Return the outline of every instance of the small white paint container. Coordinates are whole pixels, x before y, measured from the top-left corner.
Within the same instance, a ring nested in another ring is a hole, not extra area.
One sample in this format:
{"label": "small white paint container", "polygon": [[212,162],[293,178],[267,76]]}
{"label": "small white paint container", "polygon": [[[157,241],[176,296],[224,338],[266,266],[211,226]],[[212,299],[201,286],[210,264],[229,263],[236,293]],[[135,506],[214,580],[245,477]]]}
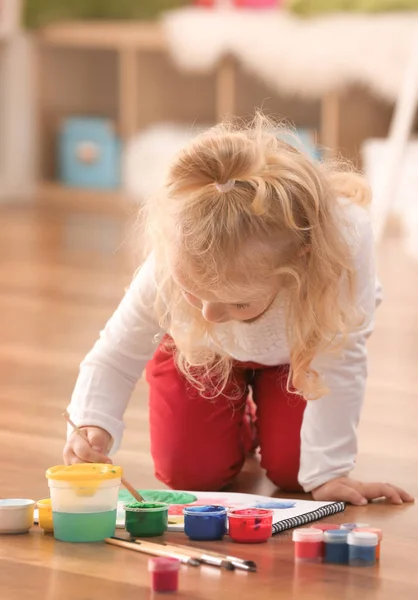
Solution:
{"label": "small white paint container", "polygon": [[34,517],[34,509],[36,504],[34,500],[26,499],[4,499],[0,501],[0,534],[18,534],[27,533],[33,525]]}

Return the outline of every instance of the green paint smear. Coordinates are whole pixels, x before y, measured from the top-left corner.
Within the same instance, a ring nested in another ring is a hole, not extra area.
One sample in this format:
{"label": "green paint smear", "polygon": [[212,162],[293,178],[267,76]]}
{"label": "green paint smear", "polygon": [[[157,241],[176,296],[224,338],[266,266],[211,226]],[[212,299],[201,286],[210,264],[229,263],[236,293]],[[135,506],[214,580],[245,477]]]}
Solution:
{"label": "green paint smear", "polygon": [[[180,504],[189,504],[196,501],[197,497],[192,494],[184,492],[157,490],[137,490],[147,503],[156,503],[160,502],[172,505]],[[132,502],[132,497],[127,490],[122,489],[119,493],[119,500],[123,502]]]}

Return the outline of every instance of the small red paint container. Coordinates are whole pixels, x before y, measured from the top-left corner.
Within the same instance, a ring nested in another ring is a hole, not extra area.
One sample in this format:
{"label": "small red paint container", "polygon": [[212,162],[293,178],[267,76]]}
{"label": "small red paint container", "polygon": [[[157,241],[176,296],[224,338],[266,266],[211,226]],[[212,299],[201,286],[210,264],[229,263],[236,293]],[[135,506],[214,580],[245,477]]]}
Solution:
{"label": "small red paint container", "polygon": [[179,571],[181,562],[178,559],[169,557],[157,557],[149,560],[148,565],[148,569],[151,573],[151,584],[153,592],[174,592],[178,590]]}
{"label": "small red paint container", "polygon": [[298,529],[293,532],[294,552],[295,560],[299,562],[321,562],[324,554],[324,534],[320,529],[310,528]]}
{"label": "small red paint container", "polygon": [[243,543],[262,543],[267,541],[272,535],[273,515],[275,511],[268,509],[246,508],[248,509],[239,509],[233,510],[228,514],[229,530],[229,535],[234,542]]}
{"label": "small red paint container", "polygon": [[323,531],[323,532],[331,530],[338,530],[340,529],[340,525],[336,524],[326,523],[316,523],[314,527],[313,525],[311,528]]}

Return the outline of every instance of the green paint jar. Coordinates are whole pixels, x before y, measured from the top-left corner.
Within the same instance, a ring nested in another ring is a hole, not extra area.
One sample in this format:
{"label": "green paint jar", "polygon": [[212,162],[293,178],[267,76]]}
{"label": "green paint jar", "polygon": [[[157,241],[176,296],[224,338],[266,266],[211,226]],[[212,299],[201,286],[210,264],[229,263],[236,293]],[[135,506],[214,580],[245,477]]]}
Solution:
{"label": "green paint jar", "polygon": [[137,503],[126,504],[124,508],[126,513],[125,528],[132,537],[148,537],[161,536],[167,530],[168,522],[168,515],[169,505],[164,503]]}

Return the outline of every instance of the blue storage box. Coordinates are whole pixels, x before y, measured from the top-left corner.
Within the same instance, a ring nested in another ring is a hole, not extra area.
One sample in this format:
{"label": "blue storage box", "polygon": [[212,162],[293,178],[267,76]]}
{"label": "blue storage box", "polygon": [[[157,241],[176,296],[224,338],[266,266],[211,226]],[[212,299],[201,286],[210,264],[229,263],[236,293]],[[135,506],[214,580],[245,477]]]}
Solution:
{"label": "blue storage box", "polygon": [[119,187],[120,181],[121,143],[115,131],[113,122],[109,119],[96,117],[72,117],[64,120],[61,127],[58,144],[59,156],[59,178],[66,186],[103,189],[114,189]]}

